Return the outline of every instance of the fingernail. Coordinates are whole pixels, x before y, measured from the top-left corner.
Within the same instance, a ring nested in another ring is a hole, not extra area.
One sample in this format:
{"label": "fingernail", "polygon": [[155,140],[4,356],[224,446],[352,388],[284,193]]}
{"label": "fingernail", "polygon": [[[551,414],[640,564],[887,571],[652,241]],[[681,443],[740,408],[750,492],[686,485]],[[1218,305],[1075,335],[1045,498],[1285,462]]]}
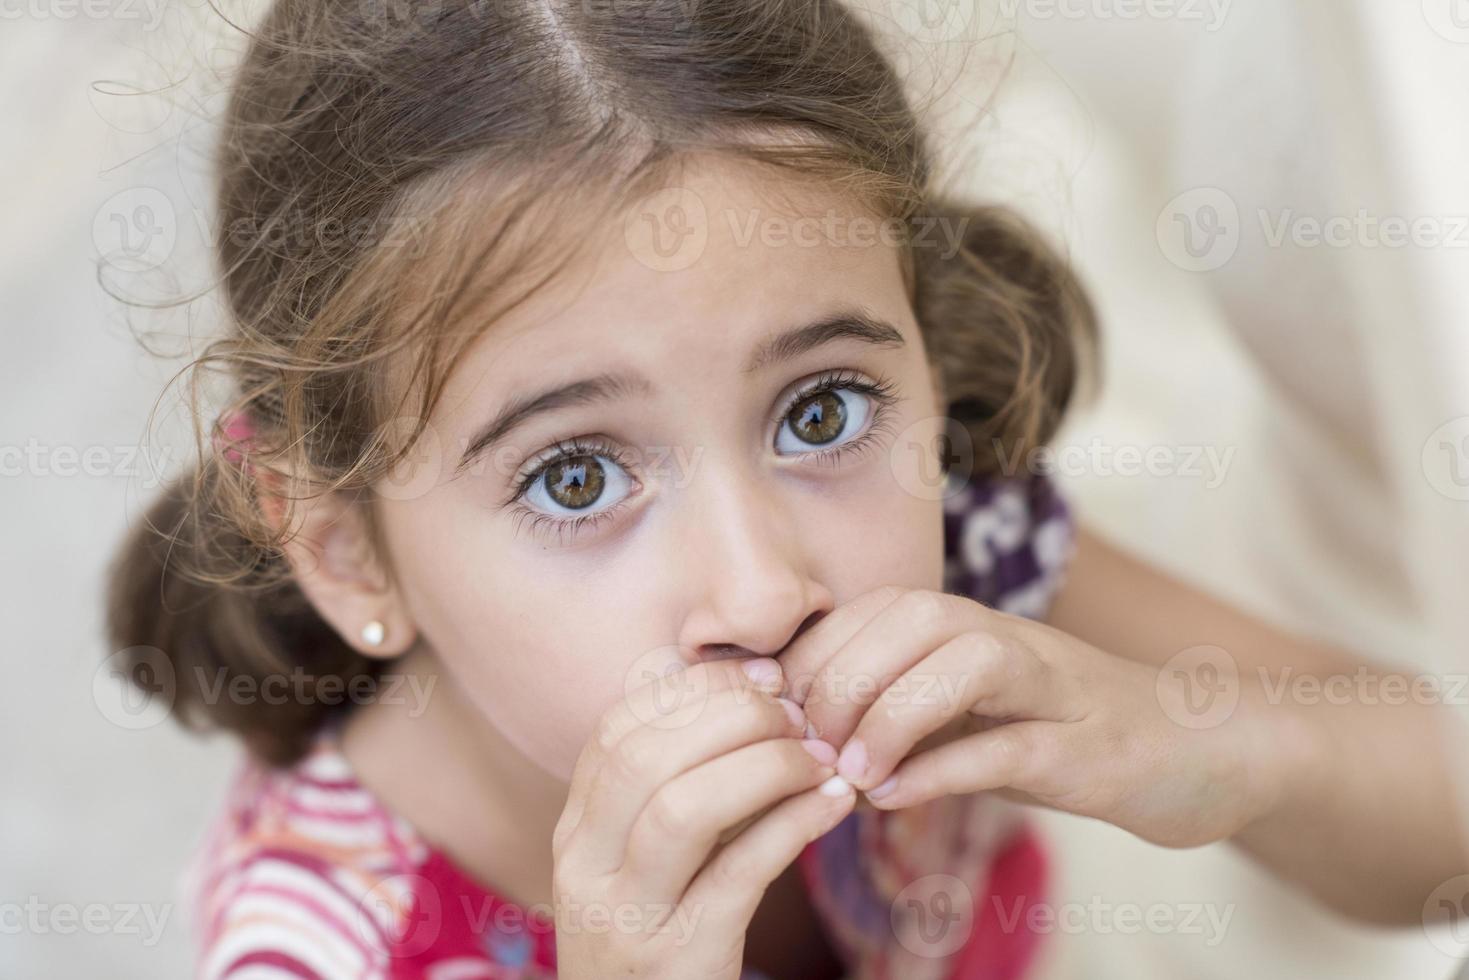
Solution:
{"label": "fingernail", "polygon": [[758,658],[746,660],[741,664],[743,670],[752,681],[760,686],[771,686],[781,683],[781,671],[778,665],[769,659]]}
{"label": "fingernail", "polygon": [[870,799],[879,799],[890,794],[896,787],[898,778],[894,775],[889,777],[877,786],[867,791],[866,796]]}
{"label": "fingernail", "polygon": [[809,739],[815,739],[820,737],[818,732],[812,723],[808,719],[804,733],[805,737]]}
{"label": "fingernail", "polygon": [[820,785],[819,792],[823,795],[831,797],[842,797],[851,791],[850,784],[839,775],[834,775]]}
{"label": "fingernail", "polygon": [[817,739],[808,739],[801,742],[802,746],[821,764],[827,766],[835,766],[837,761],[837,753],[834,747],[828,743]]}
{"label": "fingernail", "polygon": [[837,765],[838,773],[847,780],[854,782],[860,779],[865,773],[868,767],[868,754],[864,743],[858,738],[853,738],[842,749]]}
{"label": "fingernail", "polygon": [[785,710],[793,725],[799,729],[807,724],[805,716],[801,707],[794,702],[784,697],[777,697],[775,700],[780,703]]}

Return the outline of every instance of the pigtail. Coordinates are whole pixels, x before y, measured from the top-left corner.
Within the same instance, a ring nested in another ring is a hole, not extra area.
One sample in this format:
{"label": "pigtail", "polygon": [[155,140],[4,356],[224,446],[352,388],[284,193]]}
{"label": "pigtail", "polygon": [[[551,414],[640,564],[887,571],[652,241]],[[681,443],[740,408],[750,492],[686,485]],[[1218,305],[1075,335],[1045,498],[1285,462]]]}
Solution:
{"label": "pigtail", "polygon": [[229,497],[237,487],[216,457],[209,457],[199,470],[172,481],[122,543],[108,571],[106,631],[110,649],[123,654],[118,668],[143,698],[166,696],[171,715],[186,728],[198,732],[224,729],[238,734],[252,753],[272,764],[285,765],[302,756],[322,719],[323,703],[296,693],[313,690],[317,679],[335,674],[341,690],[356,676],[376,673],[381,663],[356,652],[328,626],[291,578],[272,565],[285,557],[267,552],[240,527]]}
{"label": "pigtail", "polygon": [[[947,414],[968,438],[973,476],[1014,475],[1028,453],[1052,438],[1084,377],[1092,370],[1097,327],[1093,305],[1065,259],[1022,218],[1002,206],[966,206],[938,200],[915,233],[925,236],[912,247],[915,314],[924,332],[931,363],[943,388]],[[945,454],[945,466],[964,455],[964,446]]]}

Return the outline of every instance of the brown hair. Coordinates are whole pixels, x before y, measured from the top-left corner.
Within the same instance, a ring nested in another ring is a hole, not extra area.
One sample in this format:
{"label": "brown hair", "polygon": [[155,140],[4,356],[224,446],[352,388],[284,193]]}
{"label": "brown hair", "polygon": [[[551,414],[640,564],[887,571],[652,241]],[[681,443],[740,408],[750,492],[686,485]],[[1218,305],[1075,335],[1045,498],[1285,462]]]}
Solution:
{"label": "brown hair", "polygon": [[[256,679],[291,671],[346,680],[375,673],[380,662],[357,654],[314,611],[292,579],[281,548],[292,521],[266,522],[258,503],[265,475],[300,493],[366,493],[403,458],[429,418],[452,358],[494,317],[477,313],[489,299],[505,310],[552,272],[593,237],[543,233],[588,226],[587,213],[611,213],[665,182],[689,151],[726,154],[844,189],[906,229],[939,219],[962,229],[962,248],[903,247],[915,312],[952,415],[971,437],[976,475],[996,472],[1000,454],[1047,440],[1071,398],[1094,319],[1086,298],[1062,261],[1024,223],[1000,209],[942,200],[934,189],[930,151],[902,85],[867,28],[836,0],[582,0],[426,0],[402,9],[360,0],[278,0],[251,40],[233,87],[216,158],[218,219],[214,239],[230,324],[187,371],[220,373],[258,428],[247,469],[231,463],[210,438],[195,471],[169,485],[121,547],[110,575],[108,634],[113,649],[151,647],[163,651],[177,678],[172,712],[186,727],[235,731],[255,754],[277,765],[297,760],[331,709],[311,699],[241,704],[207,697],[204,676]],[[473,308],[475,329],[452,330]],[[401,432],[390,422],[418,420]]]}

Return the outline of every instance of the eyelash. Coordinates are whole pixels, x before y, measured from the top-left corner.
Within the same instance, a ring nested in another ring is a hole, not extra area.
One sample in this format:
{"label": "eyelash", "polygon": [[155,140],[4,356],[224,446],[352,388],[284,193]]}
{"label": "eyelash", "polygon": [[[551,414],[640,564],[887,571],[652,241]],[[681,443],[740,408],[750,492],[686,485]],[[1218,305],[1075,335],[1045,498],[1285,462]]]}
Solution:
{"label": "eyelash", "polygon": [[[623,505],[619,503],[598,512],[573,518],[564,518],[538,511],[519,503],[546,471],[562,459],[584,456],[595,456],[608,459],[627,470],[628,461],[618,448],[600,439],[578,437],[559,441],[549,448],[553,450],[520,478],[508,503],[515,508],[513,529],[516,534],[528,522],[532,534],[554,533],[558,544],[615,517]],[[863,434],[851,441],[830,449],[816,450],[802,456],[820,466],[833,466],[845,459],[856,457],[874,446],[880,436],[890,431],[890,409],[899,399],[895,383],[880,375],[875,382],[869,382],[849,372],[839,370],[820,377],[785,400],[783,409],[769,420],[769,426],[776,432],[796,405],[824,393],[843,389],[865,394],[873,400],[872,416]]]}
{"label": "eyelash", "polygon": [[559,517],[539,511],[518,503],[551,466],[564,459],[582,456],[594,456],[609,459],[625,470],[630,466],[627,458],[618,448],[600,439],[578,437],[568,440],[559,440],[551,447],[554,451],[539,461],[530,472],[520,478],[509,503],[514,506],[513,532],[518,534],[522,526],[528,521],[532,535],[548,531],[556,532],[558,544],[584,530],[593,528],[615,515],[621,507],[620,503],[597,512],[572,518]]}
{"label": "eyelash", "polygon": [[817,450],[803,454],[804,458],[822,466],[833,466],[845,459],[857,457],[876,443],[878,437],[890,430],[890,409],[899,400],[895,383],[883,376],[878,376],[876,382],[869,382],[850,372],[838,371],[819,378],[793,394],[785,403],[785,408],[770,420],[769,424],[777,433],[792,409],[797,405],[821,394],[837,390],[849,390],[868,395],[873,401],[872,416],[865,432],[854,440],[829,449]]}

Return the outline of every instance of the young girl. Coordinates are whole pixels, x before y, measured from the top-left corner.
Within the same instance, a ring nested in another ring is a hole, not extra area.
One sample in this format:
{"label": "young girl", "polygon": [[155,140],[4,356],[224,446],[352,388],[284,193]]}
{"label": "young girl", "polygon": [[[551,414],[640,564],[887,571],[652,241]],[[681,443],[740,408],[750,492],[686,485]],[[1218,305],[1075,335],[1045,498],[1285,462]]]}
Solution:
{"label": "young girl", "polygon": [[195,365],[226,374],[235,395],[196,474],[169,489],[121,551],[112,584],[110,637],[186,725],[235,732],[249,752],[192,868],[202,977],[1016,978],[1028,972],[1045,891],[1044,854],[1011,799],[1102,818],[1166,846],[1230,839],[1341,910],[1385,921],[1414,921],[1434,885],[1460,870],[1452,808],[1427,708],[1360,703],[1317,707],[1267,695],[1281,670],[1318,677],[1357,669],[1348,655],[1274,631],[1153,572],[1075,528],[1046,476],[1009,469],[1050,436],[1072,396],[1092,327],[1091,309],[1061,262],[1005,213],[945,199],[934,187],[929,149],[895,74],[854,16],[833,0],[434,3],[398,17],[344,0],[276,0],[235,81],[218,155],[218,255],[231,328]]}

